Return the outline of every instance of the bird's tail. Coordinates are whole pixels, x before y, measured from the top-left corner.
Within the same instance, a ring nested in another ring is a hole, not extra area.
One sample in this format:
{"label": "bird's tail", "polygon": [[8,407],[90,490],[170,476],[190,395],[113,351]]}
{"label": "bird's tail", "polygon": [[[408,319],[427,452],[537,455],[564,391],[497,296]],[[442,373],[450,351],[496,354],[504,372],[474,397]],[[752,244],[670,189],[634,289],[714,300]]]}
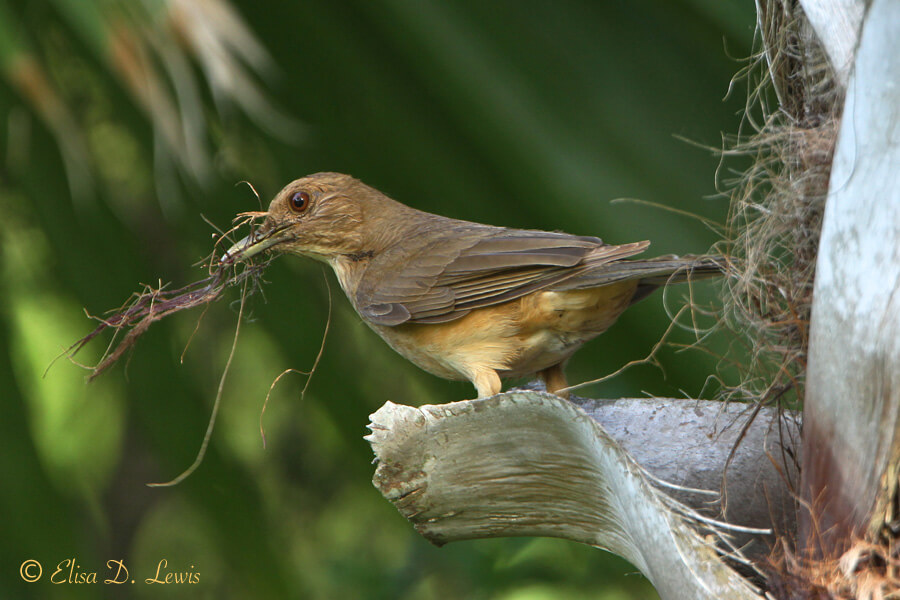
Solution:
{"label": "bird's tail", "polygon": [[683,255],[685,256],[667,255],[651,259],[622,261],[609,265],[612,270],[619,266],[626,275],[628,279],[639,278],[641,284],[662,286],[671,283],[680,283],[719,276],[724,273],[725,263],[723,257],[713,256]]}
{"label": "bird's tail", "polygon": [[721,276],[725,269],[725,260],[722,256],[676,255],[665,255],[650,259],[624,260],[609,262],[589,271],[566,282],[565,287],[571,289],[594,287],[629,280],[638,279],[638,288],[632,302],[637,302],[659,287],[672,283],[681,283]]}
{"label": "bird's tail", "polygon": [[681,256],[669,255],[646,260],[630,261],[627,262],[644,263],[635,266],[639,280],[637,288],[631,302],[633,304],[645,298],[657,289],[670,283],[679,283],[690,282],[720,276],[725,272],[725,262],[722,256],[703,256],[689,255]]}

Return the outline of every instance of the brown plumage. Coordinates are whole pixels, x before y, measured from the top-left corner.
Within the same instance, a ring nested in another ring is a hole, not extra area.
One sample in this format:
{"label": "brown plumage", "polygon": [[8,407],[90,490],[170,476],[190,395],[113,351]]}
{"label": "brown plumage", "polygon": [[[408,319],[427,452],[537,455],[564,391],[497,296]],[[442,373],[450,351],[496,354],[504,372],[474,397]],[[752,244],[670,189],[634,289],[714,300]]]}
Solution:
{"label": "brown plumage", "polygon": [[567,387],[561,365],[585,342],[605,331],[626,308],[662,285],[720,273],[720,268],[713,258],[667,256],[643,260],[624,260],[647,249],[649,241],[610,246],[598,238],[552,232],[503,228],[442,217],[405,206],[346,174],[320,173],[291,182],[273,199],[260,232],[239,242],[227,251],[226,259],[239,261],[267,249],[308,256],[330,264],[358,315],[394,349],[425,370],[445,378],[471,380],[481,397],[497,394],[501,390],[500,378],[539,374],[553,393]]}

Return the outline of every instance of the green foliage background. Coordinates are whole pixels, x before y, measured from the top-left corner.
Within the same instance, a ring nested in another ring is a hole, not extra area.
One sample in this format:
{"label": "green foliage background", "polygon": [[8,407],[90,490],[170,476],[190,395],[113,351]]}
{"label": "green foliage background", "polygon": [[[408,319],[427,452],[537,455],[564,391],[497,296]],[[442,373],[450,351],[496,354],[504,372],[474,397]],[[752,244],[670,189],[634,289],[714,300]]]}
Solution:
{"label": "green foliage background", "polygon": [[[208,170],[187,167],[203,153],[165,144],[159,125],[110,62],[110,39],[129,0],[5,0],[0,3],[0,51],[6,78],[0,88],[0,219],[2,286],[0,309],[0,598],[188,597],[215,598],[653,598],[655,592],[633,567],[604,552],[554,539],[477,540],[437,549],[421,539],[371,485],[371,452],[363,437],[369,414],[387,400],[408,404],[439,403],[472,397],[470,385],[439,381],[402,360],[359,322],[332,279],[334,314],[322,361],[302,402],[303,376],[286,376],[275,389],[265,416],[267,447],[259,439],[259,414],[271,381],[286,368],[308,369],[315,361],[328,312],[328,291],[319,265],[289,258],[277,260],[266,274],[265,297],[254,296],[226,386],[220,418],[206,460],[196,473],[175,489],[150,489],[144,483],[170,479],[191,463],[200,443],[234,332],[236,306],[213,305],[180,361],[199,314],[183,314],[153,326],[127,361],[88,385],[83,370],[63,359],[43,373],[58,352],[93,328],[81,309],[97,314],[121,304],[140,282],[187,284],[203,275],[193,264],[211,250],[209,220],[225,227],[235,213],[259,207],[243,180],[251,181],[266,203],[288,180],[321,170],[348,172],[413,206],[463,219],[600,236],[613,243],[651,239],[653,253],[704,252],[717,237],[697,220],[639,204],[609,204],[617,197],[640,198],[723,222],[728,205],[712,197],[718,158],[676,136],[718,148],[722,132],[737,132],[742,97],[722,99],[752,40],[753,3],[715,0],[563,1],[495,1],[231,0],[242,20],[272,56],[272,69],[246,68],[273,107],[240,108],[235,98],[200,84],[201,113],[183,116],[207,125]],[[629,311],[612,330],[578,354],[569,370],[572,382],[597,378],[648,352],[669,325],[660,294]],[[666,372],[644,366],[584,393],[597,396],[699,394],[718,363],[709,355],[666,348],[659,355]],[[124,559],[136,585],[53,585],[46,580],[61,561],[74,557],[81,570],[106,576],[106,560]],[[32,96],[15,76],[26,54],[41,66],[51,87]],[[199,585],[144,585],[164,558],[170,570],[198,572]],[[157,20],[131,19],[149,29],[171,27],[172,0],[142,3]],[[32,557],[45,566],[42,581],[25,585],[18,566]],[[184,51],[190,73],[201,82],[210,68]],[[63,122],[46,119],[50,96],[65,107]],[[97,341],[77,358],[90,364],[101,355],[105,341]],[[666,297],[671,309],[685,294]]]}

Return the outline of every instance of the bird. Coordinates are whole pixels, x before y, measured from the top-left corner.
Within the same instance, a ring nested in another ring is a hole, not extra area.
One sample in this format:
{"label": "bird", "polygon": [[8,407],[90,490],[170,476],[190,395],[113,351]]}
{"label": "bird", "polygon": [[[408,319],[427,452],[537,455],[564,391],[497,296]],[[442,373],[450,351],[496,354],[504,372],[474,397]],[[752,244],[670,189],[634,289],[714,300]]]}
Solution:
{"label": "bird", "polygon": [[501,379],[538,375],[548,392],[568,398],[564,363],[586,342],[606,331],[627,308],[666,284],[722,274],[721,260],[715,257],[666,255],[648,259],[630,259],[648,248],[649,240],[613,245],[594,237],[557,232],[499,227],[445,217],[412,208],[347,174],[324,172],[293,180],[273,198],[260,227],[225,251],[220,260],[233,265],[266,251],[307,257],[329,264],[355,311],[390,347],[425,371],[446,379],[472,382],[480,399],[495,395],[502,390]]}

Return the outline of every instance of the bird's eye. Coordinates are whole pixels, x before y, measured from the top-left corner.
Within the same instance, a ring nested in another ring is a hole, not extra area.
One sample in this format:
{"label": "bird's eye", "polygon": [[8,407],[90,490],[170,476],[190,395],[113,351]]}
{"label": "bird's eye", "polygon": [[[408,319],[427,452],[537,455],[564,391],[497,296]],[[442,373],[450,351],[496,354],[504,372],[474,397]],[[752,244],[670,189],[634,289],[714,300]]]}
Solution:
{"label": "bird's eye", "polygon": [[309,207],[310,201],[309,193],[302,191],[294,193],[291,197],[290,202],[291,210],[297,213],[302,213]]}

